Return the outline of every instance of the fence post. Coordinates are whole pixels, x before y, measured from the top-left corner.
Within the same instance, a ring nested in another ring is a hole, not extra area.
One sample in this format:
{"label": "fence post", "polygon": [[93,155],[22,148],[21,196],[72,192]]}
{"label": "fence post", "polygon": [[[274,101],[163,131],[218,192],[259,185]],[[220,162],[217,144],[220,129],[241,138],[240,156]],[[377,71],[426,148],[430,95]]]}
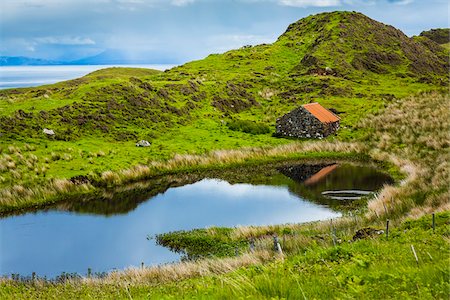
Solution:
{"label": "fence post", "polygon": [[432,223],[433,233],[435,233],[435,213],[433,213],[432,216]]}
{"label": "fence post", "polygon": [[383,205],[385,212],[386,218],[388,215],[388,211],[386,206],[383,200]]}
{"label": "fence post", "polygon": [[334,247],[335,245],[336,247],[335,227],[334,229],[333,223],[333,219],[330,220],[331,231],[331,235]]}
{"label": "fence post", "polygon": [[419,265],[419,262],[418,257],[415,250],[413,245],[411,243],[411,249],[415,258],[417,265]]}
{"label": "fence post", "polygon": [[32,281],[35,281],[36,277],[36,273],[34,272],[32,272]]}
{"label": "fence post", "polygon": [[277,251],[281,256],[283,254],[282,249],[280,243],[277,243]]}
{"label": "fence post", "polygon": [[141,268],[144,269],[144,262],[141,262]]}
{"label": "fence post", "polygon": [[274,251],[280,254],[284,254],[282,252],[282,249],[278,239],[278,236],[274,235],[273,239],[274,245]]}
{"label": "fence post", "polygon": [[92,269],[90,268],[88,268],[87,273],[88,278],[90,278],[92,273]]}
{"label": "fence post", "polygon": [[255,250],[255,243],[253,238],[251,238],[249,242],[249,244],[250,252],[254,252]]}
{"label": "fence post", "polygon": [[386,224],[386,239],[390,238],[389,237],[389,219],[387,219]]}

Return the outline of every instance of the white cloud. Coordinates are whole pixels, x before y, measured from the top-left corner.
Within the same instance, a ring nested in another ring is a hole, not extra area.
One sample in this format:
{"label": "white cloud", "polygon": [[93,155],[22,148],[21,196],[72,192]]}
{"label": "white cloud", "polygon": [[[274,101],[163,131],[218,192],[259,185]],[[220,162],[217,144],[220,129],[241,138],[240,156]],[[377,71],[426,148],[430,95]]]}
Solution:
{"label": "white cloud", "polygon": [[340,0],[278,0],[279,4],[286,6],[299,7],[313,7],[311,6],[318,7],[324,7],[339,6],[342,4]]}
{"label": "white cloud", "polygon": [[77,37],[61,37],[47,36],[49,37],[44,37],[36,38],[35,41],[42,44],[47,44],[72,45],[94,45],[95,41],[89,38],[84,38],[76,36]]}
{"label": "white cloud", "polygon": [[171,3],[172,5],[179,6],[185,6],[193,3],[197,0],[172,0]]}
{"label": "white cloud", "polygon": [[223,34],[219,35],[216,35],[206,38],[206,44],[209,45],[211,50],[215,52],[224,52],[233,49],[241,47],[245,45],[254,45],[266,43],[273,43],[276,39],[276,37],[264,36],[260,35],[242,34]]}
{"label": "white cloud", "polygon": [[406,5],[410,4],[414,2],[414,0],[400,0],[396,1],[389,1],[391,2],[398,5]]}

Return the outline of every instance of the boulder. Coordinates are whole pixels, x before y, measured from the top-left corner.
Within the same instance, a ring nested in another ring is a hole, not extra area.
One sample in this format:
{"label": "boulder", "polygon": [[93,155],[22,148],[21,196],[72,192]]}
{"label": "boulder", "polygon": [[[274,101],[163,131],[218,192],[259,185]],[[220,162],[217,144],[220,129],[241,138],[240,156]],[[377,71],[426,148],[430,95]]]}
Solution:
{"label": "boulder", "polygon": [[55,132],[52,130],[45,128],[43,130],[44,135],[45,134],[51,136],[55,135]]}
{"label": "boulder", "polygon": [[370,238],[375,236],[380,235],[384,233],[384,230],[374,228],[370,227],[366,227],[368,228],[363,228],[358,230],[353,237],[353,241],[357,241],[355,240]]}
{"label": "boulder", "polygon": [[137,144],[136,142],[136,147],[148,147],[152,144],[151,143],[145,140],[143,140],[139,141]]}

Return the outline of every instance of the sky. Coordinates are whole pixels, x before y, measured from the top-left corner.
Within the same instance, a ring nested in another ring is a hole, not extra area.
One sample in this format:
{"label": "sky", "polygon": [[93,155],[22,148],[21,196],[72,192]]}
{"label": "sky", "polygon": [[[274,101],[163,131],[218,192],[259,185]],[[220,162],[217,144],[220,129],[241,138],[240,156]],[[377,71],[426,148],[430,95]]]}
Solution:
{"label": "sky", "polygon": [[122,55],[124,59],[144,59],[149,63],[181,63],[196,59],[200,59],[212,53],[220,53],[243,46],[274,42],[285,30],[289,24],[309,15],[318,13],[338,10],[359,11],[378,21],[395,26],[409,36],[418,35],[421,31],[433,28],[449,27],[449,4],[447,0],[0,0],[0,56],[24,56],[44,59],[69,61],[95,55],[107,51],[113,55]]}

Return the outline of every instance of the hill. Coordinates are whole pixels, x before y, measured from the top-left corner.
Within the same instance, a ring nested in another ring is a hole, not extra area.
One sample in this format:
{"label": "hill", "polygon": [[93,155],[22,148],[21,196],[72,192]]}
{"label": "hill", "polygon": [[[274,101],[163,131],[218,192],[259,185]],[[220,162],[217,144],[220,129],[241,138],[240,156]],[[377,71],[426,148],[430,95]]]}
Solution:
{"label": "hill", "polygon": [[[449,223],[448,158],[450,118],[448,88],[448,51],[426,36],[409,38],[393,27],[374,21],[359,13],[335,12],[307,17],[291,25],[274,44],[248,47],[213,55],[164,72],[142,69],[118,68],[100,70],[78,79],[40,87],[0,91],[0,215],[38,208],[59,202],[58,209],[85,212],[113,203],[112,213],[127,211],[145,198],[143,191],[161,192],[166,184],[143,184],[142,180],[152,178],[156,180],[213,170],[222,173],[225,168],[246,164],[255,165],[283,159],[339,158],[370,159],[390,170],[402,183],[386,186],[365,205],[332,222],[227,228],[213,228],[167,233],[157,237],[162,244],[207,258],[155,267],[142,267],[82,278],[65,273],[55,281],[31,278],[22,281],[0,278],[0,299],[20,299],[56,297],[61,299],[122,298],[224,298],[286,299],[313,298],[448,298],[449,274],[448,227]],[[271,136],[276,118],[293,108],[311,101],[317,101],[340,114],[342,127],[338,133],[324,141],[294,141]],[[282,237],[282,255],[273,251],[273,234]],[[149,148],[134,147],[139,139],[148,139],[152,144]],[[256,242],[256,252],[248,251],[248,240]],[[55,130],[55,136],[45,136],[43,128]],[[231,257],[217,259],[224,248]],[[389,235],[382,230],[389,223]]]}
{"label": "hill", "polygon": [[[448,86],[448,57],[442,47],[430,40],[409,38],[397,29],[373,20],[359,13],[347,12],[334,12],[310,16],[290,25],[275,43],[242,48],[221,54],[213,54],[202,60],[191,62],[164,72],[150,70],[117,68],[98,71],[78,79],[35,88],[0,90],[0,128],[2,155],[2,164],[6,166],[11,160],[15,162],[15,169],[0,168],[0,186],[7,188],[13,183],[31,186],[47,182],[53,178],[70,178],[76,176],[122,169],[160,159],[167,159],[176,154],[194,153],[199,154],[215,149],[231,149],[286,144],[291,140],[272,137],[275,119],[301,104],[316,101],[340,113],[342,129],[336,139],[347,141],[367,135],[367,130],[356,125],[369,114],[378,112],[395,99],[419,92],[443,89]],[[21,160],[20,156],[25,154],[40,157],[31,167]],[[135,143],[142,139],[150,141],[152,146],[144,149],[135,147]],[[46,136],[43,132],[44,127],[55,131],[55,136]],[[249,131],[238,124],[257,129]]]}
{"label": "hill", "polygon": [[427,31],[423,31],[420,35],[420,37],[425,37],[439,44],[448,50],[450,50],[450,29],[448,28],[441,28],[437,29],[432,29]]}
{"label": "hill", "polygon": [[47,60],[43,59],[36,58],[32,58],[20,56],[16,57],[4,56],[0,56],[0,66],[12,66],[33,65],[60,65],[64,64],[63,62]]}
{"label": "hill", "polygon": [[426,37],[435,42],[442,45],[442,44],[446,44],[450,43],[450,29],[448,28],[439,28],[437,29],[433,29],[426,31],[420,32],[420,36]]}

